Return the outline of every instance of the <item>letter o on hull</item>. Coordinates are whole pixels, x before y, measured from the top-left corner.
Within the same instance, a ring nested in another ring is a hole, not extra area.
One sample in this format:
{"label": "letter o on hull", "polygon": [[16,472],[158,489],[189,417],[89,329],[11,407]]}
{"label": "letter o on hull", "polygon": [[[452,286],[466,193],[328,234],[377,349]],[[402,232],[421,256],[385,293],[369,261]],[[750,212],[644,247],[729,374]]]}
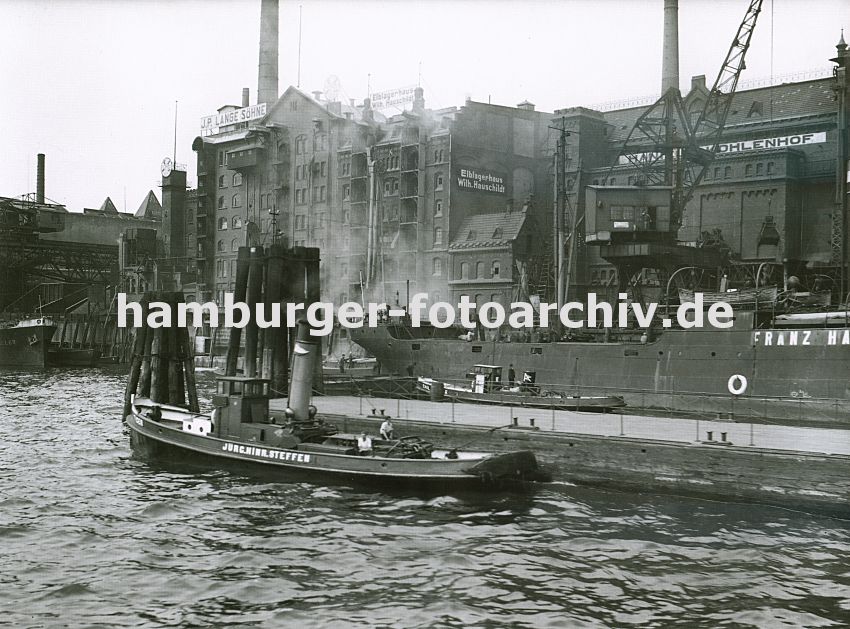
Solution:
{"label": "letter o on hull", "polygon": [[727,387],[730,393],[734,395],[742,395],[746,390],[748,385],[748,381],[746,377],[739,374],[735,374],[730,377],[727,383]]}

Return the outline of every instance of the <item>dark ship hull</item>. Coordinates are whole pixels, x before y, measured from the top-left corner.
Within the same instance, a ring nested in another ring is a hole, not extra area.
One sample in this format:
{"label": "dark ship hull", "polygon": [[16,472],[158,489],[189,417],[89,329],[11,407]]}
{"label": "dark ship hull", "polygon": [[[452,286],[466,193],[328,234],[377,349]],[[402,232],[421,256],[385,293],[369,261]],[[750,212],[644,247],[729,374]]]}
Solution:
{"label": "dark ship hull", "polygon": [[19,327],[12,327],[0,328],[0,367],[46,367],[49,345],[56,328],[54,325],[31,325]]}
{"label": "dark ship hull", "polygon": [[352,339],[379,359],[382,373],[406,374],[415,363],[415,375],[462,380],[470,364],[485,362],[536,371],[539,385],[577,395],[619,395],[629,407],[662,409],[713,417],[719,415],[825,423],[850,424],[850,325],[828,328],[813,321],[804,326],[774,327],[754,326],[754,313],[737,313],[733,328],[672,329],[657,331],[648,342],[538,342],[464,341],[455,337],[437,339],[438,330],[391,324],[352,330]]}

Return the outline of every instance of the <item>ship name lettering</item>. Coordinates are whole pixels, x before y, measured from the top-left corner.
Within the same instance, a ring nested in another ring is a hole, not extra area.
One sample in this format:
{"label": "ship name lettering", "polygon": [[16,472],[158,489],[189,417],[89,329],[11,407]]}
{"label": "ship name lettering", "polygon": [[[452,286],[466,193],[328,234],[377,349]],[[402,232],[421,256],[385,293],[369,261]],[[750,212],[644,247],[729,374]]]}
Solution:
{"label": "ship name lettering", "polygon": [[845,330],[842,339],[842,345],[846,345],[850,344],[850,330]]}
{"label": "ship name lettering", "polygon": [[8,346],[15,345],[16,343],[15,339],[7,339],[1,342],[0,345]]}
{"label": "ship name lettering", "polygon": [[772,345],[773,333],[769,331],[765,333],[765,346],[768,346]]}
{"label": "ship name lettering", "polygon": [[837,341],[837,331],[835,330],[831,330],[829,331],[828,332],[828,345],[836,345]]}
{"label": "ship name lettering", "polygon": [[265,458],[306,463],[310,463],[310,455],[308,454],[290,451],[268,450],[270,449],[235,444],[227,442],[222,445],[222,451]]}
{"label": "ship name lettering", "polygon": [[805,330],[807,331],[803,331],[804,336],[803,339],[803,345],[810,345],[810,343],[811,331]]}
{"label": "ship name lettering", "polygon": [[795,347],[798,343],[798,332],[796,331],[791,331],[789,334],[789,345],[794,345]]}

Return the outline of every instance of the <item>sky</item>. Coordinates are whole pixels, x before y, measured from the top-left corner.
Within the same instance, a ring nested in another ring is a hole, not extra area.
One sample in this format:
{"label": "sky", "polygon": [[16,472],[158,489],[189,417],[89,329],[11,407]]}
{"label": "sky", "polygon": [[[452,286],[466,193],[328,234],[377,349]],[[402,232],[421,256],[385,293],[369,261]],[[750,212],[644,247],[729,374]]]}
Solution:
{"label": "sky", "polygon": [[[119,210],[134,212],[150,189],[160,196],[160,162],[174,152],[176,106],[176,161],[187,165],[190,186],[196,181],[192,140],[200,134],[200,118],[227,104],[240,104],[242,87],[251,89],[251,104],[256,103],[260,0],[0,0],[0,22],[5,28],[0,43],[0,142],[0,196],[16,196],[36,191],[36,153],[46,153],[46,197],[75,211],[99,206],[108,195]],[[598,104],[654,94],[660,91],[663,0],[513,0],[356,0],[280,0],[280,93],[298,81],[299,10],[301,14],[300,87],[306,91],[323,90],[331,77],[338,78],[340,98],[362,100],[368,92],[422,84],[428,108],[462,106],[466,99],[513,106],[527,99],[543,111]],[[845,0],[764,0],[741,81],[795,75],[787,80],[801,80],[809,70],[829,70],[842,26],[850,31],[850,3]],[[745,0],[679,0],[680,85],[685,92],[693,75],[705,74],[711,86],[749,2]]]}

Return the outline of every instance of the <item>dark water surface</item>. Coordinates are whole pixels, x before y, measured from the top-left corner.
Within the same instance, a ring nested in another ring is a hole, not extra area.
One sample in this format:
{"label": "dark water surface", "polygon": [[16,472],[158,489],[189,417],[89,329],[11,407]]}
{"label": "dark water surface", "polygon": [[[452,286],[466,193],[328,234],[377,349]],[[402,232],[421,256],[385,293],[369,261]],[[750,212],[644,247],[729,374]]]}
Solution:
{"label": "dark water surface", "polygon": [[562,485],[547,486],[529,495],[414,496],[353,487],[280,482],[228,472],[155,466],[132,458],[119,417],[124,374],[106,370],[52,370],[36,373],[0,371],[0,623],[16,627],[346,627],[350,626],[427,627],[837,627],[850,625],[850,522],[771,508],[609,492]]}

